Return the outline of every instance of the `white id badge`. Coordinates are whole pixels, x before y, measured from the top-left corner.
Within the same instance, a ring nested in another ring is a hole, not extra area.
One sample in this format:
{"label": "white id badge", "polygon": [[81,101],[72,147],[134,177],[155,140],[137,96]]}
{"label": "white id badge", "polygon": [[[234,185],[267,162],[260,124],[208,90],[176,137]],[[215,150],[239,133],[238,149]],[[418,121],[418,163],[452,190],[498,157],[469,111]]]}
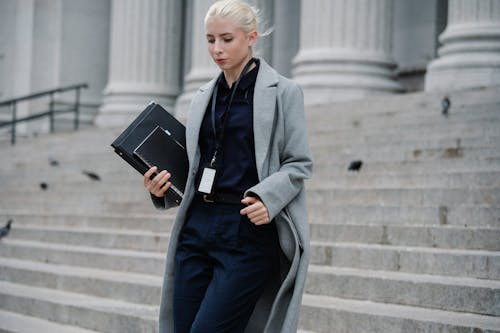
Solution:
{"label": "white id badge", "polygon": [[212,168],[205,167],[203,171],[203,172],[198,190],[198,191],[203,193],[210,194],[214,183],[215,178],[216,170]]}

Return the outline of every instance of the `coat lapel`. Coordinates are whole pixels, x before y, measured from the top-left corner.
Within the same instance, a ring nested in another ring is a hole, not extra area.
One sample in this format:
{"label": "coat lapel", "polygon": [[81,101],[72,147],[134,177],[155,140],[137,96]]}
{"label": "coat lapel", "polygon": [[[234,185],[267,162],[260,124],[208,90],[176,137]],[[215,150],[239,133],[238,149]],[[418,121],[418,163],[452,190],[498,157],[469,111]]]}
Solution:
{"label": "coat lapel", "polygon": [[264,170],[266,159],[270,145],[271,136],[273,132],[273,126],[276,108],[276,100],[278,77],[277,73],[262,59],[260,59],[260,68],[257,77],[254,92],[254,111],[253,116],[254,134],[256,165],[260,181],[266,176]]}
{"label": "coat lapel", "polygon": [[201,87],[199,93],[195,97],[192,102],[188,116],[189,121],[187,122],[186,135],[186,141],[188,158],[192,169],[198,167],[195,158],[198,151],[198,143],[201,124],[207,107],[210,100],[216,79],[213,80]]}

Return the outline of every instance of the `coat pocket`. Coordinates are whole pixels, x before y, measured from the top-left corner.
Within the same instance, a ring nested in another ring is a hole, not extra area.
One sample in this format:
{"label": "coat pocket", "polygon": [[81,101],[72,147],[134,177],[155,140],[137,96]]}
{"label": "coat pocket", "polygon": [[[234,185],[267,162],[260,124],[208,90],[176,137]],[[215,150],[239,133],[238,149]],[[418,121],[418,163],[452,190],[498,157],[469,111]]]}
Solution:
{"label": "coat pocket", "polygon": [[289,210],[285,208],[284,213],[285,211],[290,228],[291,229],[296,242],[296,245],[300,246],[299,247],[300,252],[302,253],[304,249],[303,250],[303,245],[295,225],[292,220],[288,211]]}

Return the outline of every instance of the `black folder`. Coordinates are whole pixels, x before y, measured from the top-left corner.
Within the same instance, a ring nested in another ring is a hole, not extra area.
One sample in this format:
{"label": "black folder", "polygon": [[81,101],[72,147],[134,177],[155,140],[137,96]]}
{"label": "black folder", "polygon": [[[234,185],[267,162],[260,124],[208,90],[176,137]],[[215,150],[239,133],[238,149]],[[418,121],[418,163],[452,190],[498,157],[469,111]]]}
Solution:
{"label": "black folder", "polygon": [[185,126],[167,111],[158,104],[151,102],[127,128],[115,139],[111,145],[114,149],[116,153],[120,156],[140,173],[144,174],[153,166],[158,166],[158,171],[167,170],[171,175],[170,181],[172,185],[166,192],[167,197],[178,204],[182,201],[188,173],[188,160],[185,148],[186,144],[185,140]]}

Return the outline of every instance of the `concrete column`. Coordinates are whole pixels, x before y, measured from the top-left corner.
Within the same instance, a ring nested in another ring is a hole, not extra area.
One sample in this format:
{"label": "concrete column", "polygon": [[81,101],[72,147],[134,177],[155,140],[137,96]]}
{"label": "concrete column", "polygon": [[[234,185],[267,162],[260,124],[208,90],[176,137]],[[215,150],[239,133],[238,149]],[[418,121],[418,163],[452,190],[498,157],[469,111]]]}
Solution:
{"label": "concrete column", "polygon": [[[255,7],[259,10],[260,18],[262,20],[259,33],[263,33],[274,26],[274,0],[247,0],[246,2]],[[261,36],[258,40],[254,47],[254,55],[264,58],[268,63],[272,64],[273,62],[272,56],[273,56],[273,33],[267,36]]]}
{"label": "concrete column", "polygon": [[292,60],[298,52],[299,48],[300,24],[297,23],[300,22],[300,0],[275,0],[274,15],[273,25],[274,29],[271,36],[273,36],[272,61],[273,67],[281,74],[287,77],[291,77],[292,64]]}
{"label": "concrete column", "polygon": [[179,92],[180,45],[182,14],[182,2],[175,0],[112,0],[110,67],[108,84],[104,92],[105,97],[96,120],[96,124],[103,127],[122,126],[130,121],[152,100],[162,105],[168,109],[172,109],[176,98]]}
{"label": "concrete column", "polygon": [[425,90],[429,91],[438,90],[451,90],[465,88],[500,85],[500,0],[450,0],[448,6],[448,23],[446,28],[439,38],[442,45],[438,51],[439,57],[429,64],[426,77]]}
{"label": "concrete column", "polygon": [[306,104],[325,103],[333,101],[362,98],[367,95],[376,94],[390,94],[400,91],[402,87],[394,80],[394,70],[396,65],[392,57],[391,33],[393,16],[393,0],[314,0],[312,1],[302,1],[301,12],[301,23],[300,50],[294,61],[294,67],[293,74],[295,79],[304,89]]}
{"label": "concrete column", "polygon": [[211,79],[217,74],[219,70],[209,55],[207,48],[207,42],[205,34],[204,18],[212,2],[204,0],[194,0],[191,7],[192,11],[191,15],[192,19],[191,24],[192,37],[191,42],[191,62],[190,69],[184,80],[184,88],[182,93],[177,100],[175,108],[176,116],[182,120],[186,119],[189,105],[194,94],[200,87]]}

